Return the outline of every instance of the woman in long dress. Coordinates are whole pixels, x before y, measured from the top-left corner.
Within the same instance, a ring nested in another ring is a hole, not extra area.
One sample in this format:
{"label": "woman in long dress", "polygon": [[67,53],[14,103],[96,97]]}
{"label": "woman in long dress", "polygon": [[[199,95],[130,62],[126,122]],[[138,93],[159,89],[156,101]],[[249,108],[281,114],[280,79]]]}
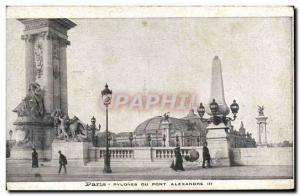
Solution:
{"label": "woman in long dress", "polygon": [[38,168],[39,167],[38,162],[38,153],[37,153],[35,148],[33,148],[32,157],[32,168]]}
{"label": "woman in long dress", "polygon": [[182,156],[180,152],[180,148],[178,147],[176,148],[175,149],[175,160],[172,161],[171,168],[176,171],[179,170],[184,171],[183,164],[183,160]]}

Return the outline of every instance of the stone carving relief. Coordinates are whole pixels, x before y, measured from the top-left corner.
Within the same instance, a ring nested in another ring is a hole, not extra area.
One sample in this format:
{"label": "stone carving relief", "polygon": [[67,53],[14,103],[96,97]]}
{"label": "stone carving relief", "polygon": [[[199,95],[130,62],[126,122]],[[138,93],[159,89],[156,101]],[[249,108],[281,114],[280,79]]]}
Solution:
{"label": "stone carving relief", "polygon": [[41,40],[39,39],[35,42],[34,49],[34,68],[36,69],[34,69],[38,78],[40,78],[43,72],[43,45]]}
{"label": "stone carving relief", "polygon": [[42,118],[44,117],[44,112],[45,114],[44,108],[44,104],[42,92],[41,88],[39,84],[35,82],[36,83],[31,83],[29,86],[28,92],[26,96],[22,101],[22,102],[12,111],[17,113],[19,117],[25,116],[29,116],[33,118],[33,119]]}
{"label": "stone carving relief", "polygon": [[28,31],[29,30],[41,28],[49,26],[49,21],[47,20],[42,20],[38,19],[33,23],[26,23],[25,26],[25,31]]}
{"label": "stone carving relief", "polygon": [[23,34],[25,35],[21,35],[21,39],[27,42],[33,42],[34,40],[34,36],[29,34]]}
{"label": "stone carving relief", "polygon": [[56,137],[61,140],[70,141],[80,142],[85,141],[91,141],[90,132],[87,126],[75,116],[74,117],[70,119],[68,115],[61,112],[61,110],[57,109],[51,115],[52,119],[53,117],[54,126],[56,130]]}
{"label": "stone carving relief", "polygon": [[258,106],[258,110],[259,116],[264,116],[264,106]]}
{"label": "stone carving relief", "polygon": [[60,54],[59,51],[60,47],[59,49],[59,45],[58,43],[54,43],[53,46],[53,75],[55,79],[59,78],[60,72],[60,68],[59,63],[60,65],[59,54]]}
{"label": "stone carving relief", "polygon": [[32,130],[27,128],[26,126],[18,126],[17,125],[16,130],[22,131],[24,132],[24,136],[21,140],[16,143],[17,146],[20,147],[31,148],[33,145],[32,139],[33,140]]}

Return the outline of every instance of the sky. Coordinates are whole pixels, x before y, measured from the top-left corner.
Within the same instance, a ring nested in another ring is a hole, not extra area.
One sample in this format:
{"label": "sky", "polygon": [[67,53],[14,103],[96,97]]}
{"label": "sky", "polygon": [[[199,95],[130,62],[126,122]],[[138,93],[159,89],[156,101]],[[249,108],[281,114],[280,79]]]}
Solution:
{"label": "sky", "polygon": [[[211,74],[212,60],[217,54],[222,62],[222,68],[225,97],[228,107],[235,98],[241,107],[237,119],[233,124],[237,130],[242,120],[246,129],[256,138],[258,129],[256,124],[257,110],[257,105],[264,105],[264,112],[267,117],[267,130],[269,142],[279,142],[293,139],[293,57],[292,22],[291,18],[275,18],[151,18],[129,19],[70,19],[78,25],[68,32],[71,44],[67,49],[69,117],[75,115],[88,124],[92,116],[96,117],[98,123],[105,127],[105,113],[101,106],[101,91],[107,81],[113,92],[113,96],[120,93],[134,95],[142,93],[177,94],[187,92],[197,95],[199,102],[207,103],[210,98]],[[17,115],[12,111],[25,96],[25,56],[24,42],[20,39],[24,27],[20,22],[14,19],[7,19],[7,26],[7,115],[7,130],[15,128],[12,124]],[[109,109],[109,129],[115,132],[132,131],[141,123],[149,118],[167,113],[169,109],[154,108],[147,110],[133,110],[126,108],[120,109]],[[179,118],[183,117],[188,113],[188,109],[182,111],[170,111],[170,116]]]}

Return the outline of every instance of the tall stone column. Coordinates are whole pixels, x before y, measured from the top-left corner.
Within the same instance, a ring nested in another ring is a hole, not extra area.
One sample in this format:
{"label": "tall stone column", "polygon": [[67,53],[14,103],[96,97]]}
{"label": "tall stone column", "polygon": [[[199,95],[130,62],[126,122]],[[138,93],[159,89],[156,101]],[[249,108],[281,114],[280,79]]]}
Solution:
{"label": "tall stone column", "polygon": [[257,146],[267,146],[268,142],[267,141],[267,133],[266,126],[267,122],[266,121],[268,117],[264,116],[263,112],[261,112],[258,117],[256,117],[257,122],[258,126],[258,141]]}

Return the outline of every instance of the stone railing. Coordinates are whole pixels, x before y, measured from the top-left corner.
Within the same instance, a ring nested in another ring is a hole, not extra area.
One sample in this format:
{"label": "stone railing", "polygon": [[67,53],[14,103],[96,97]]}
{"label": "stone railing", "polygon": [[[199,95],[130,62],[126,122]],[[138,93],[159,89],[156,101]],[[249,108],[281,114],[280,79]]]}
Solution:
{"label": "stone railing", "polygon": [[[112,161],[113,160],[126,160],[131,159],[147,161],[166,160],[171,159],[175,157],[175,148],[173,147],[119,147],[110,147],[109,149],[110,151]],[[104,157],[106,149],[102,147],[91,147],[88,149],[89,153],[89,161],[99,161],[104,159]],[[190,151],[193,149],[198,151],[201,156],[202,152],[202,147],[183,147],[179,150],[181,150],[181,154],[183,157],[187,155],[189,155]]]}
{"label": "stone railing", "polygon": [[[169,159],[175,157],[175,148],[173,147],[156,147],[151,149],[154,151],[153,156],[154,159]],[[182,147],[180,150],[183,157],[190,154],[188,153],[193,149],[197,150],[200,154],[200,150],[202,153],[202,147]]]}
{"label": "stone railing", "polygon": [[[123,148],[111,147],[109,150],[111,155],[111,159],[130,159],[134,158],[134,152],[133,148]],[[103,159],[105,155],[106,149],[104,148],[94,147],[90,147],[88,151],[89,151],[89,160],[92,161],[98,161],[99,159]]]}

